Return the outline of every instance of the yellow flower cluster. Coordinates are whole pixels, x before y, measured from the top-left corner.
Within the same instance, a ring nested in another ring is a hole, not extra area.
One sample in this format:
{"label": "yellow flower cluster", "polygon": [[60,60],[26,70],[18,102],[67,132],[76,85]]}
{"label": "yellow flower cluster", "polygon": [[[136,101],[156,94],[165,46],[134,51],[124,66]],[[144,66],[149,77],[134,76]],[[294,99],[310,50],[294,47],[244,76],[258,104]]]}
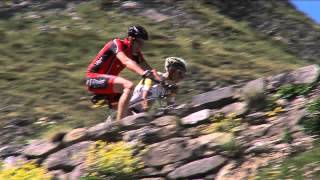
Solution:
{"label": "yellow flower cluster", "polygon": [[38,167],[35,163],[31,162],[27,162],[29,163],[22,163],[22,165],[17,167],[7,168],[0,171],[0,180],[51,180],[52,178],[48,173],[46,169],[42,167]]}
{"label": "yellow flower cluster", "polygon": [[280,113],[285,112],[285,110],[281,107],[276,107],[274,110],[266,112],[266,115],[269,117],[273,117]]}
{"label": "yellow flower cluster", "polygon": [[230,131],[241,124],[241,118],[237,118],[237,116],[235,113],[231,113],[226,115],[218,113],[211,118],[211,120],[213,123],[201,131],[201,133],[206,134],[212,133],[217,131],[228,132]]}
{"label": "yellow flower cluster", "polygon": [[132,151],[129,145],[123,142],[112,143],[108,144],[102,141],[97,141],[94,145],[90,147],[85,164],[86,164],[89,177],[90,176],[95,176],[101,178],[111,175],[129,175],[135,173],[139,169],[144,167],[139,158],[132,156]]}

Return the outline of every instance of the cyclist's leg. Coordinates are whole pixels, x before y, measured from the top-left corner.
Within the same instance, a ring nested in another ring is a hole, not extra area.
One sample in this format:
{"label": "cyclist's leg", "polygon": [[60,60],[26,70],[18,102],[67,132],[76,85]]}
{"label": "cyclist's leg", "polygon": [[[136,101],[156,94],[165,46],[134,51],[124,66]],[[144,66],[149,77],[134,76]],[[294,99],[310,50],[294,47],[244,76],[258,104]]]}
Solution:
{"label": "cyclist's leg", "polygon": [[113,91],[116,93],[122,93],[119,100],[118,107],[117,120],[119,120],[127,116],[128,112],[128,109],[129,101],[132,95],[133,91],[133,83],[130,81],[121,77],[115,77],[112,83],[113,85]]}

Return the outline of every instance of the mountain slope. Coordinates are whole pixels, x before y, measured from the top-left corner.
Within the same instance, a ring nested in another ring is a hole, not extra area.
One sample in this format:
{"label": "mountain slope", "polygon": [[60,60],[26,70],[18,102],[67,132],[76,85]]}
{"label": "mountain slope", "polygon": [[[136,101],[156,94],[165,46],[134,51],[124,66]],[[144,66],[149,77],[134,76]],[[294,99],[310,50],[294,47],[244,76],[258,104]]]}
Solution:
{"label": "mountain slope", "polygon": [[[0,20],[0,53],[1,77],[0,81],[1,115],[0,123],[3,125],[15,119],[28,119],[32,122],[43,120],[47,121],[46,125],[32,124],[32,131],[23,135],[28,136],[37,136],[42,133],[49,134],[60,129],[90,125],[104,120],[108,109],[90,109],[90,96],[86,91],[84,85],[85,70],[90,61],[107,41],[114,37],[124,37],[127,27],[132,24],[140,24],[146,27],[151,35],[151,40],[147,42],[143,51],[147,59],[156,69],[163,70],[163,59],[168,56],[180,56],[186,58],[189,64],[188,76],[182,84],[181,100],[186,99],[192,95],[229,84],[242,82],[260,77],[291,70],[309,63],[309,61],[301,59],[291,51],[286,44],[278,41],[253,28],[250,22],[245,20],[240,21],[220,11],[217,4],[209,4],[204,1],[141,1],[139,7],[127,8],[123,1],[109,1],[105,4],[95,1],[58,1],[61,6],[43,6],[56,1],[47,1],[43,4],[33,1],[20,11],[11,11],[9,18]],[[137,76],[125,70],[122,75],[136,81]],[[163,21],[157,21],[154,14],[149,12],[155,12],[165,17]],[[4,8],[11,7],[8,2]],[[293,11],[289,6],[288,11]]]}

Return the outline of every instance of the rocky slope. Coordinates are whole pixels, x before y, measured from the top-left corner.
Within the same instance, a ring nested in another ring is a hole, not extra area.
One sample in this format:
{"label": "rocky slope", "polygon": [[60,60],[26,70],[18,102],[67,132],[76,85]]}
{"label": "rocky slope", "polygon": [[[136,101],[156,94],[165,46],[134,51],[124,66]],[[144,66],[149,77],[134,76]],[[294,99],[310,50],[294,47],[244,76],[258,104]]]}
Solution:
{"label": "rocky slope", "polygon": [[[153,114],[142,113],[126,117],[119,122],[106,122],[98,124],[92,127],[75,129],[69,132],[59,133],[51,139],[35,140],[26,145],[8,145],[0,148],[0,155],[5,167],[13,166],[19,160],[35,160],[40,164],[48,168],[57,179],[66,180],[78,180],[85,170],[83,162],[89,147],[94,141],[99,140],[110,142],[125,141],[132,145],[135,150],[135,154],[141,156],[144,163],[144,168],[137,177],[131,179],[201,179],[208,180],[216,179],[220,180],[247,179],[254,177],[258,168],[274,161],[279,161],[290,155],[312,148],[314,137],[305,134],[300,124],[301,119],[307,115],[306,105],[319,97],[320,86],[318,82],[320,71],[319,66],[313,65],[290,72],[254,80],[242,85],[235,85],[219,89],[194,96],[190,102],[173,109],[157,112]],[[247,98],[253,94],[257,97],[272,97],[278,88],[288,84],[312,84],[314,89],[304,96],[299,96],[289,100],[279,99],[275,102],[277,108],[271,109],[259,99],[258,103]],[[290,134],[290,139],[286,138],[284,134]]]}

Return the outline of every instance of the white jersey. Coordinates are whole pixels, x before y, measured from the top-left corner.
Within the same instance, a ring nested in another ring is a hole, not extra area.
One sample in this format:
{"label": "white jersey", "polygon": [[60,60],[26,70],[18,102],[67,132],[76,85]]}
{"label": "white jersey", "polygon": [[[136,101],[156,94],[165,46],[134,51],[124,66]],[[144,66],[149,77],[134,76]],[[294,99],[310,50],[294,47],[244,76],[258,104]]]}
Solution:
{"label": "white jersey", "polygon": [[[142,102],[142,99],[143,91],[148,91],[147,97],[149,105],[153,103],[156,100],[166,95],[166,91],[161,85],[157,84],[152,85],[148,82],[152,82],[150,80],[146,83],[142,80],[135,88],[132,96],[129,103],[129,106],[134,107],[134,109],[140,112],[144,111],[140,102]],[[159,75],[164,79],[163,74],[159,73]],[[171,99],[170,101],[172,101]]]}

